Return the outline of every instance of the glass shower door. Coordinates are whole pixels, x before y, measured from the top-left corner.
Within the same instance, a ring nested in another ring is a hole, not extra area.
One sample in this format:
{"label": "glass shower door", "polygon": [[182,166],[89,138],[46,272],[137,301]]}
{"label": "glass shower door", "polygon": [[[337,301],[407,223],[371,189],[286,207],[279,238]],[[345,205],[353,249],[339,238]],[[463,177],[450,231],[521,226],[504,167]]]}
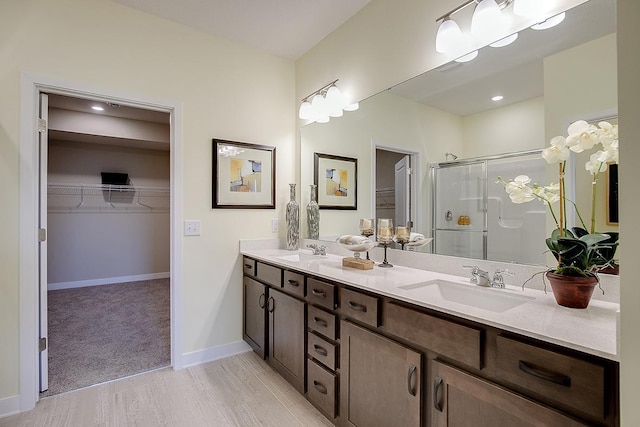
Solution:
{"label": "glass shower door", "polygon": [[432,174],[434,186],[435,202],[433,206],[434,240],[432,244],[435,253],[445,255],[482,259],[486,259],[486,178],[486,161],[472,163],[441,166],[432,168]]}

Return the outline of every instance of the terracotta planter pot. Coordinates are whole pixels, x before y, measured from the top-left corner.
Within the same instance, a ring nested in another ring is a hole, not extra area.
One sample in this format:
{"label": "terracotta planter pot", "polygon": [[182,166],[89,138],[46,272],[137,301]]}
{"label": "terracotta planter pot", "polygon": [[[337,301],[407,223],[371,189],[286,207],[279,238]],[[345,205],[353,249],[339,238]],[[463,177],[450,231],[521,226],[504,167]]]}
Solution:
{"label": "terracotta planter pot", "polygon": [[547,271],[546,276],[551,285],[557,304],[567,307],[583,309],[587,307],[589,303],[595,287],[598,282],[598,278],[594,276],[588,277],[575,277],[555,274]]}

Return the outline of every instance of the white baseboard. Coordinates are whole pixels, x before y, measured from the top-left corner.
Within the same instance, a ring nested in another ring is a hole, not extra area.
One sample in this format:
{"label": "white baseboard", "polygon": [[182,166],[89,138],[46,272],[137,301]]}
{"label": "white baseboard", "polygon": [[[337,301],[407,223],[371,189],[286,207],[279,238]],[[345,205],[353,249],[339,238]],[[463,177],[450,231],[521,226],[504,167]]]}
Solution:
{"label": "white baseboard", "polygon": [[18,395],[0,399],[0,418],[1,418],[16,414],[20,412],[20,397],[21,396]]}
{"label": "white baseboard", "polygon": [[155,273],[138,275],[107,278],[67,282],[49,283],[47,289],[50,290],[57,290],[82,287],[104,285],[109,284],[130,282],[148,280],[170,278],[170,272],[163,272],[161,273]]}
{"label": "white baseboard", "polygon": [[251,351],[251,347],[244,341],[237,341],[232,343],[220,346],[189,353],[183,354],[181,363],[174,366],[175,369],[180,369],[228,357],[245,352]]}

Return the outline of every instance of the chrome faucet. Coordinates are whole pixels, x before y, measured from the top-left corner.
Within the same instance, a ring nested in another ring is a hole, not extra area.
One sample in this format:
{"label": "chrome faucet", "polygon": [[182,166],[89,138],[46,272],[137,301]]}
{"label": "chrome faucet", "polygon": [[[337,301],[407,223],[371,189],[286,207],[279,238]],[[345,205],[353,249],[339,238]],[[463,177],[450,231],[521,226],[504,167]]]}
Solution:
{"label": "chrome faucet", "polygon": [[507,270],[501,270],[499,269],[495,271],[491,285],[493,287],[504,289],[505,287],[504,278],[503,276],[504,274],[512,276],[515,274],[513,273],[512,273]]}
{"label": "chrome faucet", "polygon": [[484,286],[487,287],[492,286],[487,271],[482,270],[477,266],[464,266],[462,267],[471,269],[471,274],[470,283],[480,286]]}
{"label": "chrome faucet", "polygon": [[326,247],[323,245],[319,246],[315,244],[308,244],[307,247],[313,250],[313,255],[326,255]]}

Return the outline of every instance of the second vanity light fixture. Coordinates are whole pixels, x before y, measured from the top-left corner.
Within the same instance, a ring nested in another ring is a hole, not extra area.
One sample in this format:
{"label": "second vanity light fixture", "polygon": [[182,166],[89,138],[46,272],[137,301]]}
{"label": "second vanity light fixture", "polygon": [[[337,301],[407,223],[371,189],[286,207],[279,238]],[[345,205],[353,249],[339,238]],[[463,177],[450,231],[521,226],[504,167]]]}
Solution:
{"label": "second vanity light fixture", "polygon": [[[495,41],[489,45],[495,47],[501,47],[509,45],[517,39],[517,33],[508,36],[496,41],[496,38],[504,34],[508,27],[508,18],[503,13],[503,9],[513,3],[513,13],[518,16],[536,19],[541,17],[553,7],[554,0],[468,0],[437,19],[436,23],[442,21],[438,29],[436,37],[436,51],[443,53],[466,51],[474,38],[483,42]],[[450,16],[472,4],[476,4],[471,21],[470,34],[463,33],[458,25]],[[564,19],[564,12],[530,27],[534,29],[546,29],[558,24]],[[457,59],[456,62],[467,62],[473,59],[479,54],[476,50]]]}
{"label": "second vanity light fixture", "polygon": [[356,111],[359,107],[358,103],[350,103],[348,99],[340,91],[336,85],[338,78],[304,98],[299,109],[299,118],[305,120],[309,120],[321,123],[327,123],[331,117],[339,117],[343,116],[343,111]]}

